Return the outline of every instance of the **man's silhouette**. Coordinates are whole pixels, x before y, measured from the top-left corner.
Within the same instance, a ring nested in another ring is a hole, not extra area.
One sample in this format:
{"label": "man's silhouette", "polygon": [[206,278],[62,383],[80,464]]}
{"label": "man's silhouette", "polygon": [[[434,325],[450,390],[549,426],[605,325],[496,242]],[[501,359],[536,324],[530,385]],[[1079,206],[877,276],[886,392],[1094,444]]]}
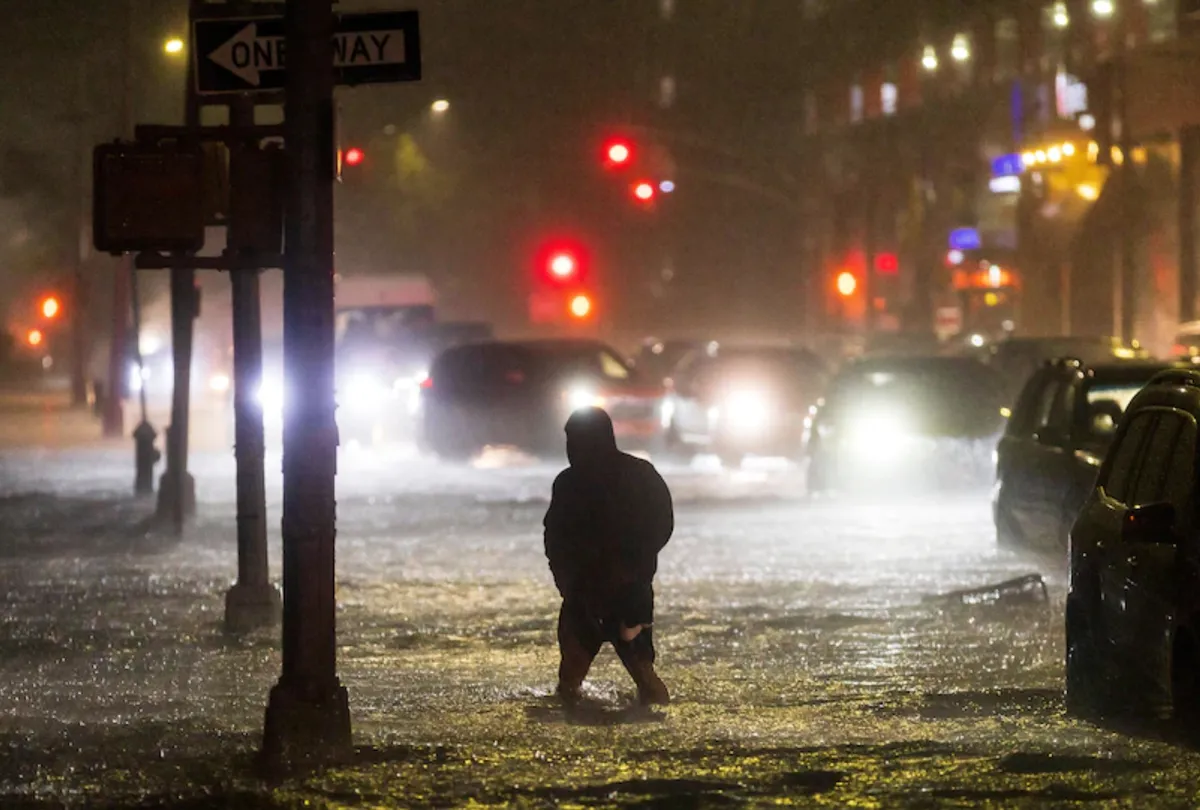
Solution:
{"label": "man's silhouette", "polygon": [[591,663],[605,642],[611,643],[636,684],[641,704],[667,704],[668,691],[654,670],[652,582],[657,569],[657,555],[672,535],[674,523],[670,491],[652,464],[618,451],[610,416],[598,407],[577,410],[566,423],[568,467],[554,481],[552,500],[544,520],[545,550],[557,588],[563,599],[557,630],[561,656],[558,691],[566,702],[576,702]]}

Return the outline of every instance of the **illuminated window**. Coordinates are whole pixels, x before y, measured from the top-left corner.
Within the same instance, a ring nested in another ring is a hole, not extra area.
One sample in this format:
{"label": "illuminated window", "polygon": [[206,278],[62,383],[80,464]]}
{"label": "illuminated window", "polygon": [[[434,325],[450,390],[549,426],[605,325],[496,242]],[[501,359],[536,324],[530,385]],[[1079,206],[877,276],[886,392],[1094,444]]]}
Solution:
{"label": "illuminated window", "polygon": [[1054,2],[1043,7],[1042,21],[1043,39],[1043,68],[1048,69],[1053,69],[1064,63],[1067,39],[1067,30],[1071,21],[1065,2]]}
{"label": "illuminated window", "polygon": [[895,83],[890,81],[882,83],[880,90],[881,96],[881,111],[884,116],[892,116],[896,114],[898,107],[898,89]]}
{"label": "illuminated window", "polygon": [[850,122],[857,123],[862,121],[864,114],[864,91],[861,83],[857,82],[851,86],[849,102],[850,108]]}
{"label": "illuminated window", "polygon": [[1177,0],[1142,0],[1147,20],[1148,36],[1151,42],[1159,42],[1173,39],[1177,32]]}
{"label": "illuminated window", "polygon": [[673,76],[668,75],[661,78],[659,84],[659,95],[658,102],[660,107],[665,109],[673,106],[676,98],[676,82]]}
{"label": "illuminated window", "polygon": [[1020,64],[1021,60],[1019,26],[1015,18],[1007,18],[997,21],[995,28],[995,43],[996,51],[995,80],[1000,81],[1005,81],[1016,77],[1020,72]]}

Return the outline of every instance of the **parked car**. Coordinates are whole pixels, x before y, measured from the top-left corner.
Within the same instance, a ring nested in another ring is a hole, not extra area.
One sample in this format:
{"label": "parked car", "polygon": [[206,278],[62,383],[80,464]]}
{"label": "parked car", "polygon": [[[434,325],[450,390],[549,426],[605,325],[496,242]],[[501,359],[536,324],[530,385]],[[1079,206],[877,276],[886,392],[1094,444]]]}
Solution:
{"label": "parked car", "polygon": [[1065,558],[1068,531],[1090,491],[1099,468],[1129,402],[1154,376],[1179,364],[1145,361],[1089,366],[1074,358],[1050,362],[1032,377],[1019,396],[997,450],[996,481],[993,498],[993,512],[998,544],[1008,547],[1020,547]]}
{"label": "parked car", "polygon": [[1069,710],[1088,713],[1124,710],[1180,720],[1194,734],[1200,717],[1200,525],[1198,521],[1197,420],[1200,415],[1200,371],[1172,370],[1157,375],[1131,402],[1092,490],[1070,533],[1069,589],[1066,607],[1066,695]]}
{"label": "parked car", "polygon": [[565,446],[563,427],[572,411],[594,404],[605,408],[612,417],[619,444],[625,449],[648,448],[661,433],[662,385],[644,378],[610,346],[594,340],[489,341],[453,347],[437,357],[422,385],[418,407],[422,446],[442,457],[466,459],[487,446],[512,446],[541,455],[561,456]]}
{"label": "parked car", "polygon": [[993,454],[1004,425],[1002,385],[994,372],[976,360],[959,357],[892,357],[860,360],[842,368],[813,412],[807,433],[808,487],[811,492],[883,488],[888,491],[985,485],[991,479]]}
{"label": "parked car", "polygon": [[1007,395],[1011,404],[1029,379],[1045,362],[1062,357],[1074,357],[1090,365],[1106,364],[1128,360],[1149,360],[1150,354],[1136,342],[1128,344],[1115,337],[1059,336],[1010,338],[988,346],[983,360],[1003,377]]}
{"label": "parked car", "polygon": [[728,346],[715,344],[701,351],[692,352],[676,369],[662,410],[668,448],[687,453],[706,451],[718,454],[726,465],[738,466],[746,455],[764,455],[799,459],[802,450],[804,418],[825,384],[826,370],[818,357],[807,349],[787,346]]}

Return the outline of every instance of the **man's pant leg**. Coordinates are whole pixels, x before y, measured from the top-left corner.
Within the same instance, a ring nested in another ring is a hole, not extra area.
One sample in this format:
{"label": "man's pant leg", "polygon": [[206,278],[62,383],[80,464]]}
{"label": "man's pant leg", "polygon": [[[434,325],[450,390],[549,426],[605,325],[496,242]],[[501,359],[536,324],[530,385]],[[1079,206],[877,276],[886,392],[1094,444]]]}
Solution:
{"label": "man's pant leg", "polygon": [[669,703],[669,693],[666,686],[656,673],[654,666],[656,655],[653,639],[653,627],[646,626],[632,641],[617,640],[612,643],[622,663],[634,681],[637,687],[639,700],[643,705],[665,705]]}
{"label": "man's pant leg", "polygon": [[583,607],[577,602],[568,599],[563,601],[558,622],[558,639],[560,651],[560,660],[558,692],[566,698],[576,698],[593,661],[603,643],[600,629],[597,623],[589,617]]}

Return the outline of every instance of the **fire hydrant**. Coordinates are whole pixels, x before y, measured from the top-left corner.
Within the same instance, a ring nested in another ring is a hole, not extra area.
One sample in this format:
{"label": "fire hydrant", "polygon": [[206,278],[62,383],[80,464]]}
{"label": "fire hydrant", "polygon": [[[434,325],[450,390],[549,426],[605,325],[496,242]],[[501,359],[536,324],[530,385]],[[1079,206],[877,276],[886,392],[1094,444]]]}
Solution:
{"label": "fire hydrant", "polygon": [[153,427],[146,421],[142,421],[133,432],[133,437],[135,441],[135,494],[140,495],[154,494],[154,467],[161,458],[161,454],[155,445],[157,434]]}

